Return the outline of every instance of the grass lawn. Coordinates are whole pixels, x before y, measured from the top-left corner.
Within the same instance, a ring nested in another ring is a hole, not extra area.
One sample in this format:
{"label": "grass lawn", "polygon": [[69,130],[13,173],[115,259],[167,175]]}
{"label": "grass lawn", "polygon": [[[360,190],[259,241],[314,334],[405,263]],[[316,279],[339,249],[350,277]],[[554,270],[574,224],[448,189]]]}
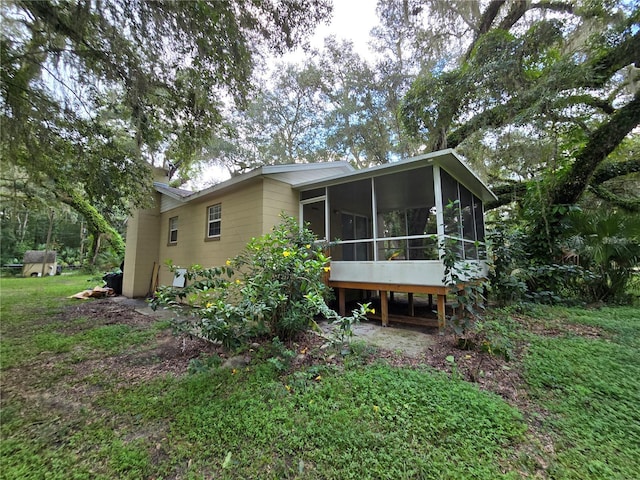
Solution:
{"label": "grass lawn", "polygon": [[555,309],[547,311],[547,315],[554,317],[553,321],[571,325],[596,327],[602,331],[588,330],[589,335],[572,335],[533,337],[529,353],[524,359],[524,372],[533,398],[550,413],[543,423],[554,437],[556,455],[549,468],[551,478],[640,479],[640,309],[626,307],[595,310],[573,309],[567,310]]}
{"label": "grass lawn", "polygon": [[[180,339],[171,337],[167,322],[138,315],[125,318],[123,310],[109,309],[107,303],[65,299],[69,295],[94,285],[81,276],[1,280],[1,372],[2,390],[0,476],[7,479],[142,478],[170,479],[249,478],[351,479],[372,478],[410,479],[471,478],[640,478],[639,397],[638,310],[622,308],[593,311],[540,308],[538,316],[510,318],[509,325],[519,325],[512,338],[524,345],[524,357],[513,360],[507,368],[521,369],[524,403],[516,406],[453,375],[425,366],[393,367],[383,359],[364,361],[356,351],[338,365],[320,362],[290,370],[270,356],[279,351],[268,342],[251,354],[251,363],[234,369],[214,367],[219,362],[194,362],[189,375]],[[547,335],[559,325],[570,325],[565,333]]]}

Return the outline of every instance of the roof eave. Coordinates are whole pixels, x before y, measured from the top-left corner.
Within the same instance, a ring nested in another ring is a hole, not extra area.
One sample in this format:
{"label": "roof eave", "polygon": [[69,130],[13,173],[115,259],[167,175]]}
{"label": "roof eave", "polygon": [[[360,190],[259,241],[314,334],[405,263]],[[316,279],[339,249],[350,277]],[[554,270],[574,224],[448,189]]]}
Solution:
{"label": "roof eave", "polygon": [[261,166],[251,171],[225,181],[184,197],[167,190],[162,190],[162,184],[154,183],[156,190],[182,203],[188,202],[206,197],[213,194],[218,193],[238,185],[256,178],[281,173],[285,173],[298,170],[318,170],[339,167],[343,167],[350,171],[356,171],[347,161],[340,161],[338,162],[330,162],[306,164],[283,165]]}
{"label": "roof eave", "polygon": [[153,184],[154,188],[157,192],[170,197],[174,199],[180,201],[184,201],[192,195],[187,195],[183,196],[171,191],[166,188],[166,184],[159,182],[154,182]]}
{"label": "roof eave", "polygon": [[483,195],[482,201],[486,201],[490,199],[497,200],[496,196],[489,188],[469,167],[462,157],[452,149],[445,149],[439,151],[427,153],[401,160],[396,162],[379,165],[359,170],[355,170],[351,173],[346,175],[336,175],[328,178],[317,180],[304,182],[294,185],[294,188],[301,190],[332,186],[354,180],[373,177],[380,172],[390,173],[413,169],[422,166],[432,165],[436,163],[440,164],[443,159],[449,156],[461,165],[474,179],[482,191]]}

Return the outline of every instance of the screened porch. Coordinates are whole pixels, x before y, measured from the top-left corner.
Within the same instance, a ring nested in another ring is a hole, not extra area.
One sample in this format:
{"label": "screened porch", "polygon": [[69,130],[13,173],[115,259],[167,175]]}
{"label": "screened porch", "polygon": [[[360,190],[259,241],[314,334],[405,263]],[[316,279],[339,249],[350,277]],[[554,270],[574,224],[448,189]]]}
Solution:
{"label": "screened porch", "polygon": [[461,262],[471,263],[479,276],[486,274],[486,257],[483,201],[493,198],[493,194],[468,168],[461,158],[450,150],[368,169],[357,171],[347,175],[300,187],[300,217],[318,237],[330,243],[331,265],[329,284],[337,290],[343,306],[346,289],[371,290],[385,292],[425,293],[438,296],[438,316],[444,319],[444,298],[447,288],[443,282],[444,266],[440,259],[445,238],[455,250]]}

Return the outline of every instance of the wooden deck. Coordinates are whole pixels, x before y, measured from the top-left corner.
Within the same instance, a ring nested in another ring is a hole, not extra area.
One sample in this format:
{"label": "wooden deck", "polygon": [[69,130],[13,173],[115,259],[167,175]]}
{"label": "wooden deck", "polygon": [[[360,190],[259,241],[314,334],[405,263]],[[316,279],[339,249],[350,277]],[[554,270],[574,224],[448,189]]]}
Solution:
{"label": "wooden deck", "polygon": [[414,309],[413,294],[430,294],[430,300],[432,295],[436,295],[437,315],[437,326],[442,329],[445,325],[445,312],[446,296],[449,291],[449,287],[440,285],[415,285],[368,282],[332,281],[329,280],[328,285],[336,291],[337,295],[339,315],[346,316],[346,291],[351,289],[356,290],[375,291],[379,292],[381,308],[380,309],[380,318],[383,326],[388,326],[390,317],[389,314],[389,301],[388,294],[395,292],[408,294],[408,316],[393,316],[393,320],[408,323],[418,322],[418,320],[414,315]]}

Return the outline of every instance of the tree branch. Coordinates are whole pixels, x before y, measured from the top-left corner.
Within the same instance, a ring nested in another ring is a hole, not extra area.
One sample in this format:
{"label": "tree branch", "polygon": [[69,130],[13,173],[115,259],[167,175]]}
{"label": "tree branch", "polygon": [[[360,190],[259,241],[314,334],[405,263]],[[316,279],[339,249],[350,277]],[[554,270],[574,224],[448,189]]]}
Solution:
{"label": "tree branch", "polygon": [[465,55],[465,61],[469,59],[474,48],[479,38],[484,34],[488,32],[492,25],[502,6],[506,0],[492,0],[485,10],[481,17],[480,22],[476,31],[474,38]]}
{"label": "tree branch", "polygon": [[595,171],[591,180],[591,185],[596,186],[615,178],[633,173],[640,172],[640,158],[631,158],[627,160],[616,162],[608,162],[600,165]]}
{"label": "tree branch", "polygon": [[[636,211],[640,211],[640,199],[626,198],[616,194],[605,188],[601,184],[609,180],[633,173],[640,173],[640,158],[632,158],[628,160],[616,162],[609,162],[598,167],[591,178],[589,188],[596,196],[628,210]],[[524,197],[531,182],[532,181],[524,181],[520,182],[508,182],[492,187],[492,191],[498,198],[498,200],[485,203],[485,210],[491,210],[518,200]]]}
{"label": "tree branch", "polygon": [[542,1],[537,3],[531,4],[530,8],[533,9],[535,8],[552,10],[554,11],[570,13],[574,13],[574,6],[569,3],[559,3],[547,1]]}
{"label": "tree branch", "polygon": [[588,188],[593,194],[600,198],[629,212],[640,212],[640,198],[630,198],[619,195],[606,188],[601,185],[592,185]]}
{"label": "tree branch", "polygon": [[627,134],[640,124],[640,92],[638,92],[632,101],[627,104],[610,117],[609,121],[603,124],[593,132],[588,141],[576,157],[575,161],[564,178],[552,192],[553,204],[574,204],[588,185],[596,169],[616,147],[620,144]]}
{"label": "tree branch", "polygon": [[517,0],[512,3],[511,8],[507,15],[499,24],[498,28],[504,30],[509,30],[526,12],[530,8],[528,0]]}
{"label": "tree branch", "polygon": [[498,200],[492,201],[485,203],[485,211],[492,210],[501,206],[507,205],[524,197],[527,191],[528,182],[512,182],[492,187],[492,191],[498,198]]}
{"label": "tree branch", "polygon": [[[518,94],[506,102],[478,114],[454,130],[447,137],[446,146],[453,149],[472,134],[483,128],[503,126],[549,95],[549,89],[558,93],[579,88],[595,88],[602,87],[611,77],[615,73],[628,64],[632,58],[640,49],[640,30],[606,54],[593,60],[583,67],[585,74],[581,75],[573,75],[567,79],[564,75],[549,74],[550,80]],[[581,98],[590,105],[603,109],[611,107],[604,101],[585,95]],[[561,98],[555,101],[560,105],[568,100]],[[555,69],[559,71],[568,65],[563,65]]]}
{"label": "tree branch", "polygon": [[574,95],[558,100],[554,105],[559,107],[566,106],[582,104],[596,108],[609,115],[613,114],[616,111],[609,101],[586,94],[581,95]]}
{"label": "tree branch", "polygon": [[81,97],[64,81],[52,72],[49,68],[42,64],[41,67],[50,74],[53,79],[59,83],[75,97],[82,107],[87,114],[89,118],[93,118],[93,115]]}

